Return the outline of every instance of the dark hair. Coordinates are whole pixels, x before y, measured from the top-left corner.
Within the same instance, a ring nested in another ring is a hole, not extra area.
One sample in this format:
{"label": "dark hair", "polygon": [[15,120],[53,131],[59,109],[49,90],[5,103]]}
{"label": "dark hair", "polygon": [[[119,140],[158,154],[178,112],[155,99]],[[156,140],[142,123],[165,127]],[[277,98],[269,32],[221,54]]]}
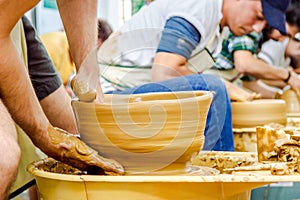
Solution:
{"label": "dark hair", "polygon": [[112,32],[112,28],[111,27],[105,20],[99,19],[98,20],[98,39],[100,39],[101,37],[102,41],[105,41],[109,36]]}
{"label": "dark hair", "polygon": [[292,0],[292,1],[286,12],[286,19],[287,23],[294,26],[295,24],[300,30],[300,0]]}
{"label": "dark hair", "polygon": [[[286,21],[289,25],[296,26],[300,29],[300,0],[292,0],[286,12]],[[266,41],[270,39],[270,35],[274,29],[269,25],[268,26],[268,23],[262,31],[262,38],[259,43],[259,47]]]}
{"label": "dark hair", "polygon": [[258,44],[259,51],[263,43],[269,40],[270,38],[271,40],[270,36],[274,29],[273,27],[272,27],[268,24],[266,24],[266,25],[262,31],[262,36]]}

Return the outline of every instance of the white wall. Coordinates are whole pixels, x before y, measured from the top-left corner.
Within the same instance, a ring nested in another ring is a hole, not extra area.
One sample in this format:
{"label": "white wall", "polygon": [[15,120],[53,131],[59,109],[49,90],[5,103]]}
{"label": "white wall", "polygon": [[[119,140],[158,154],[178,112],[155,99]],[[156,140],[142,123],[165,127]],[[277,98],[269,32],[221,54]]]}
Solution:
{"label": "white wall", "polygon": [[38,33],[41,34],[54,31],[63,30],[63,27],[61,19],[58,11],[54,9],[44,8],[43,3],[43,1],[42,1],[37,5],[36,10],[36,22]]}
{"label": "white wall", "polygon": [[[131,0],[98,0],[98,7],[97,12],[98,17],[107,20],[110,25],[112,26],[113,30],[117,30],[124,22],[126,20],[130,18],[131,14]],[[35,8],[36,23],[36,27],[39,35],[48,32],[62,30],[63,27],[58,11],[54,9],[44,8],[42,0]],[[25,14],[31,18],[35,12],[31,11]]]}
{"label": "white wall", "polygon": [[113,30],[114,30],[118,29],[120,21],[119,11],[120,9],[120,4],[119,0],[98,0],[98,7],[97,14],[98,12],[98,17],[107,20],[108,23],[112,26]]}

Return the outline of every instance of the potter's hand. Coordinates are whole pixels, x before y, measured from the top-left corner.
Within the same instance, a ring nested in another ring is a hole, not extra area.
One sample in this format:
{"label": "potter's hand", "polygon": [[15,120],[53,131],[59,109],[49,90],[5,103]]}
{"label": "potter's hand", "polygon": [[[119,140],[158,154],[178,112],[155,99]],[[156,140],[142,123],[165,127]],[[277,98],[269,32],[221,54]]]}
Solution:
{"label": "potter's hand", "polygon": [[246,101],[250,101],[252,100],[261,98],[261,95],[256,93],[251,93],[241,88],[230,82],[226,81],[224,81],[228,93],[231,101],[239,101],[243,102]]}
{"label": "potter's hand", "polygon": [[88,102],[92,102],[96,99],[97,103],[102,103],[103,101],[103,93],[101,89],[100,83],[96,85],[96,89],[93,88],[90,84],[90,83],[84,80],[79,80],[77,76],[76,76],[72,79],[71,84],[71,86],[74,93],[79,99],[81,101]]}
{"label": "potter's hand", "polygon": [[71,84],[73,90],[75,95],[79,98],[80,101],[91,102],[93,102],[95,99],[97,103],[102,103],[103,101],[103,93],[100,85],[99,74],[100,74],[98,65],[97,56],[97,48],[89,53],[77,69],[77,64],[76,67],[77,71],[76,75],[72,81]]}
{"label": "potter's hand", "polygon": [[124,169],[119,163],[114,160],[105,158],[100,156],[97,152],[89,147],[79,139],[75,135],[69,134],[65,131],[61,129],[55,128],[49,125],[48,129],[48,133],[51,140],[52,145],[58,146],[59,150],[55,149],[51,156],[55,159],[79,169],[85,171],[93,171],[94,173],[103,174],[103,173],[113,175],[124,175]]}
{"label": "potter's hand", "polygon": [[300,80],[299,75],[294,72],[290,71],[290,75],[291,74],[289,79],[288,82],[287,82],[296,93],[299,99],[300,97]]}

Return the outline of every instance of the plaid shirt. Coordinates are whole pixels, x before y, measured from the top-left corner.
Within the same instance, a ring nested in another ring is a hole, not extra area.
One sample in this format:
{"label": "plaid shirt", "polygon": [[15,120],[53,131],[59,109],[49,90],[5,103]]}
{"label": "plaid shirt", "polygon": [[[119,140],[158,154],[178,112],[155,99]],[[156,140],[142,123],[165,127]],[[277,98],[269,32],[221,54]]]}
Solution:
{"label": "plaid shirt", "polygon": [[247,50],[251,52],[253,53],[251,54],[257,54],[259,42],[262,36],[262,34],[260,33],[252,32],[246,35],[242,36],[235,36],[230,32],[228,38],[223,40],[222,44],[222,48],[221,52],[217,55],[215,64],[215,68],[222,70],[227,70],[232,69],[234,68],[234,64],[233,55],[234,51],[243,50]]}

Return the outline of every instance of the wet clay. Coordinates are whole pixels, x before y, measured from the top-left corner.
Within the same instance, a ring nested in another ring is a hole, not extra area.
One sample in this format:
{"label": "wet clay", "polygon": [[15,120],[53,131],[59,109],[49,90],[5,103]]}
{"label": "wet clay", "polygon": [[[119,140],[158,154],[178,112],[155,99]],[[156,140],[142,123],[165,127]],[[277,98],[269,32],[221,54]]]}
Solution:
{"label": "wet clay", "polygon": [[56,145],[61,145],[62,149],[60,153],[60,158],[62,162],[75,167],[81,170],[88,171],[99,171],[99,173],[103,172],[106,174],[120,175],[124,174],[124,169],[119,163],[114,160],[105,158],[99,155],[96,151],[89,147],[77,137],[68,133],[61,129],[52,127],[53,126],[49,125],[48,130],[49,135],[52,143]]}
{"label": "wet clay", "polygon": [[123,165],[127,173],[132,174],[147,174],[158,171],[162,171],[185,170],[186,163],[190,161],[193,155],[201,150],[204,143],[204,131],[207,114],[214,93],[199,91],[190,91],[192,92],[153,93],[126,95],[105,95],[104,103],[89,103],[77,101],[72,101],[72,104],[81,136],[82,140],[95,149],[102,155],[106,157],[115,159]]}
{"label": "wet clay", "polygon": [[237,167],[254,165],[258,163],[256,153],[242,152],[215,152],[214,151],[210,152],[201,153],[193,160],[192,164],[198,166],[205,166],[209,167],[214,168],[220,171],[220,173],[224,173],[228,168],[232,168]]}
{"label": "wet clay", "polygon": [[282,163],[281,164],[273,165],[271,167],[271,174],[291,174],[295,172],[300,172],[300,166],[299,168],[300,162],[300,136],[295,133],[297,132],[291,133],[292,132],[287,133],[282,129],[274,129],[270,127],[257,127],[258,151],[258,157],[260,162],[273,161]]}
{"label": "wet clay", "polygon": [[75,95],[79,98],[80,101],[87,102],[93,102],[95,100],[96,96],[96,91],[91,89],[89,86],[88,82],[80,81],[75,80],[77,79],[73,79],[71,83],[71,85]]}
{"label": "wet clay", "polygon": [[86,173],[78,169],[66,164],[62,163],[51,158],[47,158],[47,159],[42,160],[35,163],[35,166],[40,170],[48,172],[64,174],[77,175],[81,175],[86,174]]}
{"label": "wet clay", "polygon": [[257,127],[256,128],[257,144],[258,160],[259,162],[266,161],[270,161],[269,154],[271,152],[274,150],[274,145],[276,140],[281,139],[288,139],[288,137],[284,131],[283,129],[275,129],[269,126],[259,126]]}

